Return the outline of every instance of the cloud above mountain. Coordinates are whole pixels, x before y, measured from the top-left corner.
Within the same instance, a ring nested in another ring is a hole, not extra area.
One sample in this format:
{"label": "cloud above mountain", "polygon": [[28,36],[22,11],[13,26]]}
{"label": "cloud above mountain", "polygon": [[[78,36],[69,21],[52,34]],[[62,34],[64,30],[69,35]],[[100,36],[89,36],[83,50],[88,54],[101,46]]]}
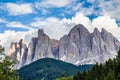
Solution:
{"label": "cloud above mountain", "polygon": [[5,47],[6,51],[5,50],[6,54],[9,47],[10,47],[10,43],[13,42],[17,42],[21,39],[24,39],[28,45],[28,43],[29,43],[32,37],[36,37],[37,35],[37,30],[35,29],[29,29],[28,31],[24,31],[20,32],[22,31],[16,32],[11,30],[7,30],[2,34],[0,34],[0,45],[3,45]]}
{"label": "cloud above mountain", "polygon": [[13,16],[22,15],[34,13],[34,8],[33,10],[32,4],[29,3],[23,4],[10,3],[6,3],[4,6],[4,9],[8,11],[7,12],[10,14],[8,15],[15,15]]}
{"label": "cloud above mountain", "polygon": [[68,34],[68,33],[73,26],[77,24],[83,24],[91,33],[96,26],[100,31],[102,27],[103,28],[104,28],[109,32],[110,32],[116,37],[120,40],[120,36],[119,38],[120,32],[120,7],[120,0],[71,0],[58,0],[60,1],[54,0],[35,0],[37,1],[29,0],[13,1],[9,1],[1,0],[0,3],[0,44],[1,44],[6,47],[6,46],[10,45],[10,43],[14,41],[14,42],[17,41],[22,38],[26,40],[27,44],[29,42],[31,37],[37,36],[37,30],[41,28],[43,28],[46,34],[47,34],[51,37],[50,38],[58,39],[64,35],[64,34]]}

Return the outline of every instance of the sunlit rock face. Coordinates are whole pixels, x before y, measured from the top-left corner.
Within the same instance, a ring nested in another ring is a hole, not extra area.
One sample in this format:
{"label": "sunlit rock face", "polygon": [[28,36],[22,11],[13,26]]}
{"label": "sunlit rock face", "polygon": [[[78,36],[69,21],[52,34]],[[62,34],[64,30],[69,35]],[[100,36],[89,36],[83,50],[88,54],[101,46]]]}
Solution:
{"label": "sunlit rock face", "polygon": [[32,38],[27,48],[25,41],[24,40],[20,40],[19,43],[11,43],[11,45],[9,49],[8,54],[10,56],[16,60],[17,60],[17,64],[15,66],[16,69],[18,69],[23,66],[31,63],[39,59],[43,58],[47,58],[47,57],[56,59],[71,63],[76,65],[85,64],[95,64],[96,62],[101,63],[102,63],[109,59],[109,58],[113,58],[117,55],[117,51],[118,51],[120,46],[120,42],[110,33],[108,32],[104,29],[101,30],[101,33],[96,27],[93,32],[94,33],[90,33],[83,25],[80,24],[76,25],[75,25],[67,35],[65,35],[59,40],[50,39],[50,37],[44,33],[43,29],[39,29],[38,32],[38,37]]}
{"label": "sunlit rock face", "polygon": [[100,33],[96,27],[93,32],[94,33],[90,33],[83,25],[79,24],[75,26],[74,25],[73,29],[71,29],[70,33],[67,35],[66,35],[60,39],[59,44],[59,50],[60,60],[78,65],[83,64],[95,64],[96,62],[101,63],[102,63],[109,59],[110,58],[115,58],[115,57],[117,54],[118,48],[119,50],[120,43],[112,34],[108,32],[104,29],[103,28],[101,32]]}
{"label": "sunlit rock face", "polygon": [[17,44],[17,42],[15,43],[11,43],[11,45],[8,51],[8,56],[12,57],[15,61],[16,63],[17,64],[13,67],[16,69],[21,67],[22,65],[23,67],[26,62],[28,50],[26,43],[22,38]]}

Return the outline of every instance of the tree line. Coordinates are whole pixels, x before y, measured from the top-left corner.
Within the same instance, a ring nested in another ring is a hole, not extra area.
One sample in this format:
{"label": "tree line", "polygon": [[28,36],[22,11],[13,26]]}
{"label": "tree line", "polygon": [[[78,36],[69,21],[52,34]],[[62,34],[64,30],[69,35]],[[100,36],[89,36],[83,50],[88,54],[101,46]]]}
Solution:
{"label": "tree line", "polygon": [[80,72],[79,72],[75,75],[73,76],[73,80],[120,80],[120,49],[118,52],[118,56],[117,54],[116,58],[112,59],[110,59],[103,64],[98,64],[98,63],[93,66],[92,69],[82,73]]}
{"label": "tree line", "polygon": [[82,72],[77,72],[77,74],[73,75],[71,79],[71,75],[70,77],[62,77],[56,80],[120,80],[120,50],[119,48],[118,55],[117,54],[116,58],[112,59],[110,59],[104,63],[103,64],[101,63],[99,64],[97,63],[94,65],[93,66],[90,70]]}
{"label": "tree line", "polygon": [[9,57],[5,55],[4,50],[5,50],[1,45],[0,47],[0,80],[19,80],[19,77],[16,71],[12,69],[12,67],[14,63],[14,61]]}

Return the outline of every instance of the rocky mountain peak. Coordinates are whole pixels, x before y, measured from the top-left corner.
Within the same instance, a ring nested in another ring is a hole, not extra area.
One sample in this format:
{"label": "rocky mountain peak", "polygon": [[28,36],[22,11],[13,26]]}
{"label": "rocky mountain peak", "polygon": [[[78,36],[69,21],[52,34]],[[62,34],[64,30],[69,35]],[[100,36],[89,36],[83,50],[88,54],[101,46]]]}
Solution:
{"label": "rocky mountain peak", "polygon": [[95,28],[92,34],[90,35],[95,37],[98,38],[99,37],[100,39],[101,35],[100,31],[96,28]]}
{"label": "rocky mountain peak", "polygon": [[8,51],[8,56],[9,56],[14,59],[17,63],[19,65],[15,65],[14,67],[15,69],[19,68],[24,65],[24,64],[26,61],[28,49],[26,43],[22,38],[19,42],[14,42],[16,43],[12,42]]}
{"label": "rocky mountain peak", "polygon": [[102,28],[101,33],[109,33],[103,28]]}
{"label": "rocky mountain peak", "polygon": [[38,38],[40,38],[44,36],[46,36],[46,34],[45,34],[43,29],[39,29],[38,32]]}
{"label": "rocky mountain peak", "polygon": [[99,31],[96,27],[93,32],[94,33],[91,33],[87,30],[88,29],[81,24],[78,24],[73,27],[69,33],[58,40],[50,39],[48,35],[45,34],[43,29],[39,29],[38,32],[38,37],[34,38],[32,38],[30,42],[28,47],[27,47],[25,42],[22,38],[19,42],[20,43],[12,43],[10,47],[9,54],[12,54],[13,58],[18,61],[18,64],[16,65],[16,69],[18,69],[23,66],[31,63],[39,59],[48,57],[51,58],[52,58],[65,61],[76,65],[85,64],[95,64],[96,62],[101,63],[102,63],[109,59],[110,58],[115,58],[116,54],[119,49],[120,45],[120,43],[112,34],[108,32],[104,29],[100,32]]}
{"label": "rocky mountain peak", "polygon": [[26,44],[26,41],[22,39],[19,41],[19,44]]}
{"label": "rocky mountain peak", "polygon": [[102,27],[101,35],[104,41],[109,41],[113,39],[116,39],[114,36],[103,28]]}
{"label": "rocky mountain peak", "polygon": [[70,33],[76,31],[80,33],[81,31],[81,33],[84,32],[90,33],[89,32],[86,27],[85,27],[81,24],[77,24],[79,25],[75,25],[71,30]]}
{"label": "rocky mountain peak", "polygon": [[94,32],[95,33],[100,33],[97,27],[96,29],[95,27]]}
{"label": "rocky mountain peak", "polygon": [[49,41],[50,40],[49,36],[45,34],[43,29],[39,29],[38,32],[38,39],[39,39],[43,41]]}
{"label": "rocky mountain peak", "polygon": [[[78,41],[78,38],[80,40],[82,38],[87,38],[90,34],[90,32],[86,29],[88,28],[86,28],[81,24],[77,24],[79,25],[76,25],[73,27],[68,35],[72,41],[79,42]],[[77,41],[76,41],[76,40],[77,40]]]}
{"label": "rocky mountain peak", "polygon": [[16,42],[14,43],[13,41],[10,46],[11,49],[19,47],[18,43]]}
{"label": "rocky mountain peak", "polygon": [[19,46],[20,45],[16,42],[12,42],[10,45],[10,48],[8,50],[8,54],[7,55],[11,57],[14,53],[15,51]]}

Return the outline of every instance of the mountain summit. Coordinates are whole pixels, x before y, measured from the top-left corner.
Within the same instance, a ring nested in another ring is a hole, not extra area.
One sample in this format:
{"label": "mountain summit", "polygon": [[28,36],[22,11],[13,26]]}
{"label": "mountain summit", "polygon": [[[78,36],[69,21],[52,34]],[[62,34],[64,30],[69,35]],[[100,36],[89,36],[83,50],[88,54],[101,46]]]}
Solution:
{"label": "mountain summit", "polygon": [[[109,59],[109,58],[113,58],[118,54],[116,54],[119,49],[120,45],[120,43],[112,34],[108,32],[104,29],[100,32],[99,31],[96,27],[93,32],[94,33],[90,33],[83,25],[80,24],[76,25],[75,25],[68,34],[64,36],[59,40],[50,39],[49,36],[44,33],[43,29],[38,30],[38,37],[32,38],[30,43],[28,47],[26,46],[25,41],[24,41],[17,43],[11,43],[11,46],[8,52],[9,56],[13,58],[19,62],[16,65],[16,69],[18,69],[25,65],[29,64],[39,59],[44,58],[48,58],[46,57],[53,58],[59,60],[60,60],[77,65],[84,64],[95,64],[96,62],[101,63],[102,63]],[[19,55],[19,59],[18,56],[15,55]]]}

